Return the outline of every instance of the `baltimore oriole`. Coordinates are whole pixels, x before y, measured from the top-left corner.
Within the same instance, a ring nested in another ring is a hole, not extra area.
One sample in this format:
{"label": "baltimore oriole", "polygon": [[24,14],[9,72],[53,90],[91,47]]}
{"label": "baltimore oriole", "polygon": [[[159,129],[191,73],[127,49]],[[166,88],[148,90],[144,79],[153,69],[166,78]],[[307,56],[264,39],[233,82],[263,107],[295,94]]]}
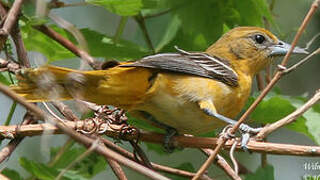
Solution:
{"label": "baltimore oriole", "polygon": [[[31,102],[39,101],[64,100],[75,98],[99,104],[113,105],[124,109],[141,118],[151,120],[165,126],[171,135],[175,133],[172,129],[184,134],[199,134],[211,131],[228,123],[236,123],[232,119],[240,112],[250,94],[253,77],[277,56],[285,55],[291,46],[283,42],[267,30],[256,27],[239,27],[231,30],[224,35],[204,52],[188,52],[178,49],[178,53],[165,53],[148,56],[135,62],[117,63],[110,63],[105,70],[83,71],[51,66],[45,66],[35,69],[27,69],[18,75],[20,81],[18,85],[11,88]],[[293,53],[307,53],[302,48],[295,48]]]}

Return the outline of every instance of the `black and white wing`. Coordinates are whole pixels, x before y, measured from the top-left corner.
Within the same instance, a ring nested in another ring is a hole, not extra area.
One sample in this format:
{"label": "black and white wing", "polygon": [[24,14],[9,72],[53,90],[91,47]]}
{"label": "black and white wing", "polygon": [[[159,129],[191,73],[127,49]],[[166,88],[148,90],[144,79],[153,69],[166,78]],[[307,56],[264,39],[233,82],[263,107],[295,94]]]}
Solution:
{"label": "black and white wing", "polygon": [[196,53],[187,52],[183,50],[177,48],[178,53],[166,53],[148,56],[142,59],[132,63],[123,65],[120,65],[120,67],[141,67],[157,69],[159,70],[175,72],[188,74],[195,75],[212,79],[217,80],[234,87],[238,85],[238,77],[235,71],[231,68],[229,62],[217,57],[213,57],[205,53],[200,53],[196,52]]}

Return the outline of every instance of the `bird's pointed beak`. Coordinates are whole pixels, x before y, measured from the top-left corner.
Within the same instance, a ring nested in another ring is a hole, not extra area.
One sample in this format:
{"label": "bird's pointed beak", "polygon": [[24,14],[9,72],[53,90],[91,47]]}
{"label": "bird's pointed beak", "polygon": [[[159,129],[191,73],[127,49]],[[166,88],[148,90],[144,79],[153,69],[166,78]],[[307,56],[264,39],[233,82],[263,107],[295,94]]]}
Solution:
{"label": "bird's pointed beak", "polygon": [[[291,45],[286,43],[282,41],[279,41],[279,43],[271,46],[269,48],[271,51],[270,55],[273,56],[283,56],[288,52],[291,47]],[[310,54],[304,49],[299,47],[295,47],[293,50],[293,53],[296,54]]]}

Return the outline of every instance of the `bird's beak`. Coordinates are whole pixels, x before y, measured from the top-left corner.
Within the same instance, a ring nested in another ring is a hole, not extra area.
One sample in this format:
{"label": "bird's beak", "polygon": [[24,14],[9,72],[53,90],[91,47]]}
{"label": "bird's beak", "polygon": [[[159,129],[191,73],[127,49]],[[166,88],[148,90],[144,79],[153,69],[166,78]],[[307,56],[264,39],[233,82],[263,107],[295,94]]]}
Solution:
{"label": "bird's beak", "polygon": [[[280,43],[270,46],[269,48],[271,51],[270,55],[273,56],[282,56],[286,54],[289,50],[291,47],[291,45],[281,41],[278,42]],[[295,47],[293,50],[293,53],[296,54],[308,54],[308,52],[304,49],[299,47]]]}

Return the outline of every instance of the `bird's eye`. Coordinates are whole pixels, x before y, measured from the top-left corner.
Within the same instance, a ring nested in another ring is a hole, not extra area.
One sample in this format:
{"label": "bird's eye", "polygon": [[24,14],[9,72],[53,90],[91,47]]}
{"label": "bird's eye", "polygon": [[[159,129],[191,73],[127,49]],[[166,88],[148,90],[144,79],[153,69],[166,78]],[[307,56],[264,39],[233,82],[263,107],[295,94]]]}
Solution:
{"label": "bird's eye", "polygon": [[259,35],[255,35],[254,38],[257,43],[260,44],[264,43],[265,39],[266,38],[262,35],[258,34]]}

